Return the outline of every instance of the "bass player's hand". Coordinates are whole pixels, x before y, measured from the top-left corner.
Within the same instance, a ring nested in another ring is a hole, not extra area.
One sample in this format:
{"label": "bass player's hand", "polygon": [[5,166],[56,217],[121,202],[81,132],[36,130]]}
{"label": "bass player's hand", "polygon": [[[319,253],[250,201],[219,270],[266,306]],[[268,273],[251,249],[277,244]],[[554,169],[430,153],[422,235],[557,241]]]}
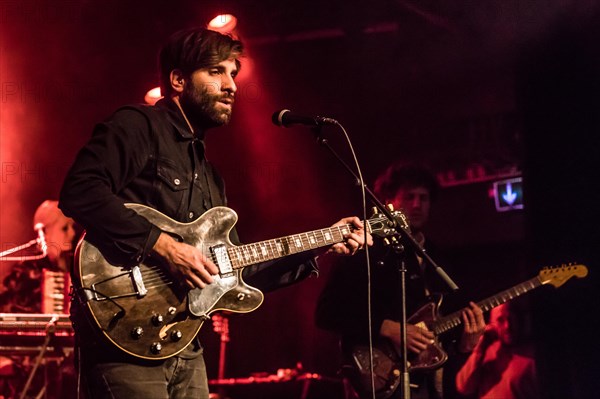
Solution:
{"label": "bass player's hand", "polygon": [[484,332],[486,325],[483,314],[483,312],[479,306],[473,302],[470,302],[468,307],[463,310],[461,315],[463,323],[463,331],[459,345],[459,351],[465,353],[471,352]]}
{"label": "bass player's hand", "polygon": [[197,248],[187,244],[179,242],[166,233],[162,233],[152,249],[166,260],[173,274],[181,276],[189,288],[203,288],[208,284],[214,282],[212,276],[218,274],[218,267]]}
{"label": "bass player's hand", "polygon": [[[407,350],[411,351],[417,354],[425,350],[430,345],[434,343],[434,334],[430,331],[408,323],[406,327],[407,333]],[[398,322],[387,319],[383,321],[380,331],[380,335],[391,340],[398,349],[401,345],[400,336],[400,323]]]}

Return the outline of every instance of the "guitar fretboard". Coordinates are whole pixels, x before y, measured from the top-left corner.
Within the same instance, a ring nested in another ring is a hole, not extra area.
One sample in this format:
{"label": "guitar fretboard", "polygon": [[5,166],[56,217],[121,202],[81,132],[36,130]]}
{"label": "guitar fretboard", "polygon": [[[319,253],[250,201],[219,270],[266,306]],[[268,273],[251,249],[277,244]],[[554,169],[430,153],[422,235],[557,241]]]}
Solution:
{"label": "guitar fretboard", "polygon": [[[477,304],[484,312],[489,310],[511,300],[536,288],[542,285],[540,278],[537,276],[531,279],[499,293],[483,300],[477,303]],[[449,330],[461,324],[462,320],[461,316],[462,310],[450,314],[437,320],[432,327],[432,331],[437,335]]]}
{"label": "guitar fretboard", "polygon": [[227,252],[230,259],[233,269],[239,269],[253,264],[276,259],[290,255],[338,243],[344,241],[344,236],[350,233],[353,229],[351,225],[347,224],[345,225],[332,227],[299,234],[238,246],[228,248]]}

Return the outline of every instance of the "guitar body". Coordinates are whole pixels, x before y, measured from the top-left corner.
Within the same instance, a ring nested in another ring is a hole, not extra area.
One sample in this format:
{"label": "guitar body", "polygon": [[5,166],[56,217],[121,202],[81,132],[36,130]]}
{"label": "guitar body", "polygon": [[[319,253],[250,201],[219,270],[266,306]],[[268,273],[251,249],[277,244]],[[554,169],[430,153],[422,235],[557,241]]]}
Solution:
{"label": "guitar body", "polygon": [[[373,372],[375,379],[375,399],[387,399],[397,390],[400,383],[402,366],[400,357],[390,340],[380,338],[373,348]],[[355,366],[346,371],[356,390],[365,398],[371,397],[371,372],[369,347],[364,344],[351,347],[350,362]],[[441,347],[436,337],[435,342],[427,347],[427,349],[418,354],[409,353],[408,362],[409,372],[431,370],[441,367],[448,357],[446,353]],[[438,316],[438,309],[439,303],[430,302],[423,306],[408,319],[407,323],[430,330]]]}
{"label": "guitar body", "polygon": [[[75,256],[77,262],[73,284],[79,298],[85,298],[86,313],[107,339],[119,348],[134,356],[146,359],[164,359],[179,353],[193,340],[210,313],[219,310],[244,313],[252,311],[261,305],[264,297],[261,291],[245,284],[241,276],[241,270],[230,270],[214,277],[215,282],[202,289],[189,289],[172,276],[165,264],[155,256],[148,256],[145,262],[131,268],[110,264],[95,246],[83,240],[79,243]],[[237,221],[237,216],[233,210],[225,207],[212,208],[192,223],[180,223],[147,206],[136,204],[126,204],[162,230],[171,234],[178,239],[201,250],[206,257],[215,259],[211,249],[215,247],[227,248],[234,246],[229,239],[229,233]]]}
{"label": "guitar body", "polygon": [[372,398],[372,391],[371,374],[373,374],[374,379],[375,399],[388,399],[398,388],[401,381],[401,360],[391,342],[386,340],[382,340],[373,346],[373,366],[371,371],[370,351],[368,346],[364,345],[358,345],[351,348],[350,358],[348,360],[351,365],[344,368],[343,371],[361,398]]}
{"label": "guitar body", "polygon": [[[432,370],[441,367],[446,361],[448,357],[446,353],[439,344],[438,337],[436,336],[433,344],[429,345],[426,349],[418,354],[411,354],[409,357],[409,370],[413,371]],[[429,330],[433,331],[435,322],[439,317],[439,303],[430,302],[423,306],[408,319],[407,323]]]}

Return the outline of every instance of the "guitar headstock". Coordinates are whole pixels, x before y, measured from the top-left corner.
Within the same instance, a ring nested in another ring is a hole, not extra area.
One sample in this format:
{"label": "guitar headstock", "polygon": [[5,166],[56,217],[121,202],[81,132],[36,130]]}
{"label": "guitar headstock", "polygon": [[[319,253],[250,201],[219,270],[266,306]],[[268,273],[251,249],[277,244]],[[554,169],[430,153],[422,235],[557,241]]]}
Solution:
{"label": "guitar headstock", "polygon": [[557,288],[564,284],[568,280],[572,277],[576,277],[581,278],[586,277],[588,273],[588,269],[585,265],[577,264],[570,265],[563,265],[558,267],[546,268],[540,271],[539,276],[538,276],[542,284],[550,284]]}
{"label": "guitar headstock", "polygon": [[[394,222],[390,221],[386,215],[379,212],[378,208],[374,208],[372,217],[368,220],[371,235],[383,238],[398,236],[398,232],[394,227]],[[387,205],[388,208],[396,224],[406,230],[409,229],[406,216],[400,211],[394,210],[392,205]]]}

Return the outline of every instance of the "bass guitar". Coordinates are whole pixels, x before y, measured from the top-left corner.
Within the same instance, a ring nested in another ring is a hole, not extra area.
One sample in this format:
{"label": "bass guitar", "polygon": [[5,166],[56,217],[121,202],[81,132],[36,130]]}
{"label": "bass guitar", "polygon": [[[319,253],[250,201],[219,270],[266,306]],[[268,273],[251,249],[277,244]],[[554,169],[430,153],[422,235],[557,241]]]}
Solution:
{"label": "bass guitar", "polygon": [[[168,268],[158,256],[151,254],[141,263],[132,267],[124,267],[109,263],[98,249],[84,238],[80,241],[75,254],[76,264],[73,282],[76,297],[84,302],[85,313],[92,322],[112,344],[133,356],[146,359],[166,359],[182,351],[194,338],[211,313],[220,310],[241,313],[253,311],[262,304],[264,296],[261,291],[246,284],[242,278],[242,270],[247,266],[342,242],[345,236],[354,229],[349,224],[327,228],[250,244],[237,246],[230,242],[229,235],[237,220],[237,215],[232,209],[225,207],[214,207],[191,223],[180,223],[152,208],[138,204],[125,204],[158,227],[181,241],[198,248],[217,265],[220,274],[213,276],[214,282],[203,288],[189,289],[168,273]],[[386,236],[395,234],[392,224],[384,215],[376,214],[368,220],[367,228],[372,235]],[[404,215],[396,211],[394,215],[396,223],[407,224]]]}
{"label": "bass guitar", "polygon": [[[433,344],[420,353],[409,356],[409,371],[432,370],[441,367],[448,357],[438,342],[438,336],[462,324],[462,309],[443,317],[438,316],[439,302],[430,302],[422,307],[408,319],[407,323],[432,331],[436,337]],[[573,276],[580,278],[587,276],[588,271],[585,265],[564,265],[559,267],[542,269],[537,276],[533,278],[476,303],[483,311],[487,311],[543,285],[548,284],[558,288]],[[401,382],[401,359],[393,344],[389,340],[381,339],[373,347],[373,371],[375,382],[376,399],[387,399],[395,392]],[[351,369],[347,373],[352,384],[362,397],[372,397],[370,349],[365,345],[358,345],[350,348]]]}

